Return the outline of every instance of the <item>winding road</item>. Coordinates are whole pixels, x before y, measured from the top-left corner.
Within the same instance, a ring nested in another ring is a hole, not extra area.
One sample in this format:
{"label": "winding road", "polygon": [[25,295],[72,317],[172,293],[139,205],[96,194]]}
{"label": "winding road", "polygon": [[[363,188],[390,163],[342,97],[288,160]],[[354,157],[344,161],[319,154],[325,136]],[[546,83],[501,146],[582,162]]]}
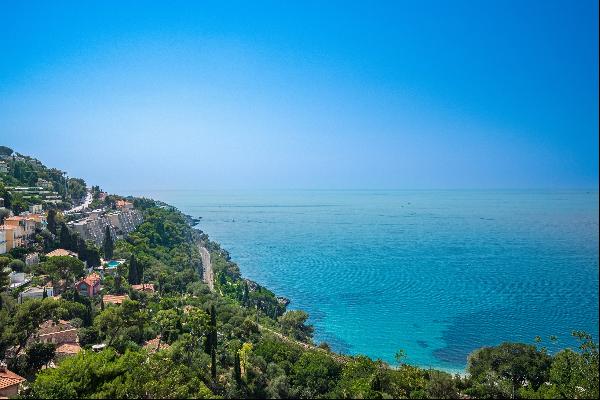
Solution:
{"label": "winding road", "polygon": [[[319,351],[324,352],[339,362],[344,363],[348,362],[348,358],[343,356],[332,353],[318,347],[292,338],[265,326],[257,324],[260,330],[269,332],[284,341],[300,346],[307,350]],[[203,280],[209,287],[211,291],[214,291],[214,274],[209,252],[202,244],[198,243],[198,248],[200,252],[203,266]]]}
{"label": "winding road", "polygon": [[205,247],[198,243],[198,247],[201,256],[203,269],[203,278],[204,282],[208,285],[210,290],[214,292],[214,275],[209,252]]}

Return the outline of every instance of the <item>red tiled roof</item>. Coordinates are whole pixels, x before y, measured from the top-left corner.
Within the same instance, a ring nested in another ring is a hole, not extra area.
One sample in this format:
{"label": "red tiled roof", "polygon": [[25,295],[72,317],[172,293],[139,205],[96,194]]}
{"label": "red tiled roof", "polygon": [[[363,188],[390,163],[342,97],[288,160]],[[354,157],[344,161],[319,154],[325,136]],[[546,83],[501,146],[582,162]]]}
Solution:
{"label": "red tiled roof", "polygon": [[68,256],[77,257],[77,253],[75,253],[71,251],[63,249],[56,249],[46,254],[47,257],[62,256]]}
{"label": "red tiled roof", "polygon": [[12,386],[17,385],[26,380],[22,377],[7,369],[2,369],[4,370],[0,370],[0,389],[4,389]]}
{"label": "red tiled roof", "polygon": [[78,284],[84,282],[88,285],[90,286],[94,286],[100,283],[101,281],[101,276],[94,272],[87,276],[83,279],[78,282]]}
{"label": "red tiled roof", "polygon": [[81,348],[79,344],[75,343],[63,343],[56,348],[56,353],[61,354],[76,354],[81,351]]}
{"label": "red tiled roof", "polygon": [[117,304],[121,304],[124,300],[128,299],[128,295],[104,295],[102,300],[106,303]]}

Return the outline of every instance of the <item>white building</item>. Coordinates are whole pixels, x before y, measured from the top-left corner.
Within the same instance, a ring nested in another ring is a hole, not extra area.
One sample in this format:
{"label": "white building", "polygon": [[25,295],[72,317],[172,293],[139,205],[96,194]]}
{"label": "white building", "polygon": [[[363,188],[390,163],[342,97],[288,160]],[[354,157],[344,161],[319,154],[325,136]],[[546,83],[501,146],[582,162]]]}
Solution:
{"label": "white building", "polygon": [[22,286],[30,282],[31,280],[31,275],[21,272],[14,272],[14,271],[9,274],[10,286],[11,289],[17,288]]}
{"label": "white building", "polygon": [[42,213],[42,205],[40,204],[37,204],[29,206],[29,212],[33,214],[37,214]]}
{"label": "white building", "polygon": [[52,286],[41,287],[37,286],[33,286],[24,290],[23,292],[19,293],[19,303],[21,303],[27,299],[43,299],[44,288],[48,298],[54,297],[54,291]]}

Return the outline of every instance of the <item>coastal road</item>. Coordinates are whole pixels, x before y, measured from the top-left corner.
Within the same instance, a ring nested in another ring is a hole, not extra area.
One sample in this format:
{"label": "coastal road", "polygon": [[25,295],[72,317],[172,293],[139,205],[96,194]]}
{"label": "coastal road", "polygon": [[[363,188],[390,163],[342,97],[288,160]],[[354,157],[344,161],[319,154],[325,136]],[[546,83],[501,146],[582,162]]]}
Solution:
{"label": "coastal road", "polygon": [[[345,364],[349,358],[332,353],[327,352],[323,349],[310,344],[305,343],[289,337],[283,334],[260,324],[258,324],[259,329],[270,333],[282,340],[302,347],[307,350],[311,350],[324,352],[329,355],[337,361]],[[214,275],[209,251],[198,242],[198,248],[200,252],[203,266],[203,279],[205,283],[207,283],[211,291],[214,291]]]}
{"label": "coastal road", "polygon": [[282,340],[302,347],[306,350],[320,351],[325,353],[329,355],[334,359],[339,362],[344,364],[348,362],[350,358],[344,356],[329,352],[323,349],[316,346],[299,341],[274,330],[266,327],[260,324],[258,324],[259,329],[270,333]]}
{"label": "coastal road", "polygon": [[208,285],[210,290],[214,292],[214,275],[209,252],[206,248],[199,244],[198,243],[198,248],[200,252],[202,261],[203,269],[203,278],[204,282]]}
{"label": "coastal road", "polygon": [[66,211],[65,210],[65,214],[75,213],[80,212],[89,207],[93,199],[91,190],[90,192],[89,190],[86,195],[86,197],[84,201],[81,205],[74,207]]}

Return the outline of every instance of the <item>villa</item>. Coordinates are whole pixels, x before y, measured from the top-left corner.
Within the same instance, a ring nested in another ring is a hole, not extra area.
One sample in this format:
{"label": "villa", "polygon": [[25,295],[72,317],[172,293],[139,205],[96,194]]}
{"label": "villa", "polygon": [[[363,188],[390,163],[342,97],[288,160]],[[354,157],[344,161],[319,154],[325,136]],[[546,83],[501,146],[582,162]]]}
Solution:
{"label": "villa", "polygon": [[76,289],[80,295],[88,297],[92,297],[98,294],[101,288],[101,279],[100,275],[94,272],[89,275],[75,284]]}
{"label": "villa", "polygon": [[42,287],[38,286],[33,286],[26,289],[23,292],[19,293],[19,304],[24,302],[24,300],[29,299],[44,299],[44,291],[49,299],[54,297],[54,288],[50,285]]}

